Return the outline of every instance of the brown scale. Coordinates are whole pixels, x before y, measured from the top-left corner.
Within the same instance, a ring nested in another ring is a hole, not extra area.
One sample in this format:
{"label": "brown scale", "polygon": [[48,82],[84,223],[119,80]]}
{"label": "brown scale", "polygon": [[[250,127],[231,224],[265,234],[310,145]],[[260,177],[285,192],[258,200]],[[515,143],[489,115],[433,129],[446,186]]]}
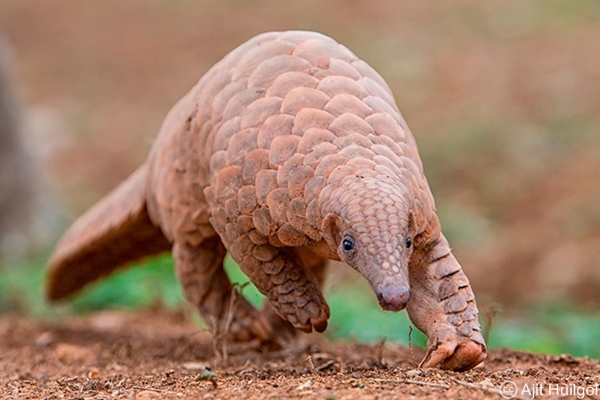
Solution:
{"label": "brown scale", "polygon": [[396,311],[407,308],[413,323],[428,335],[430,350],[422,365],[462,370],[473,367],[485,358],[486,350],[477,319],[478,312],[470,285],[441,231],[432,196],[423,173],[414,138],[400,114],[388,85],[370,66],[331,38],[312,32],[289,31],[262,34],[241,45],[216,64],[169,113],[146,162],[131,177],[80,218],[60,241],[50,262],[48,297],[61,299],[116,268],[144,256],[172,249],[177,273],[187,298],[209,323],[224,329],[232,294],[231,285],[222,267],[227,250],[269,302],[258,312],[243,299],[237,304],[229,332],[232,339],[284,343],[278,332],[295,327],[306,332],[325,330],[330,310],[320,290],[327,259],[344,261],[367,278],[383,308]]}

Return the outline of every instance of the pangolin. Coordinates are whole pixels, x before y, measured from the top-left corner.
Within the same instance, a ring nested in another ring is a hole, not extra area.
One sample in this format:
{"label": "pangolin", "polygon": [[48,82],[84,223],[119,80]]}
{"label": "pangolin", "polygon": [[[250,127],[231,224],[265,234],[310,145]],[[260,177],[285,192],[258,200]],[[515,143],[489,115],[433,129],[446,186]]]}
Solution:
{"label": "pangolin", "polygon": [[315,32],[289,31],[262,33],[238,47],[213,66],[168,114],[146,161],[126,180],[78,219],[66,233],[51,256],[46,295],[52,300],[61,299],[120,266],[144,256],[172,250],[177,275],[186,297],[209,323],[224,325],[233,289],[222,265],[227,251],[269,302],[260,312],[241,298],[228,328],[231,337],[238,340],[267,340],[278,334],[282,319],[302,331],[324,331],[331,313],[320,289],[327,260],[340,260],[357,270],[371,285],[383,310],[399,311],[406,308],[414,325],[427,334],[429,350],[421,366],[460,370],[470,369],[486,358],[486,348],[478,320],[478,312],[471,286],[441,231],[431,191],[425,178],[414,138],[399,111],[387,83],[372,67],[331,38]]}

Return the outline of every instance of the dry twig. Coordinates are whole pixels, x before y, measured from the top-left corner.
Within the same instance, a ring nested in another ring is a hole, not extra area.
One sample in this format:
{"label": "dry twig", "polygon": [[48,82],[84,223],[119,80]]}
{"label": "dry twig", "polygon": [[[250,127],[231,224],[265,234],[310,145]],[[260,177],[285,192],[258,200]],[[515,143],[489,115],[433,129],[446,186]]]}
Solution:
{"label": "dry twig", "polygon": [[[496,394],[505,399],[506,393],[502,392],[499,388],[489,385],[485,384],[481,384],[466,382],[459,380],[455,378],[451,377],[450,379],[454,382],[458,384],[469,388],[482,390],[486,392]],[[530,399],[531,398],[521,396],[521,395],[516,394],[510,398],[522,400]]]}
{"label": "dry twig", "polygon": [[315,367],[313,362],[312,359],[311,355],[308,355],[306,359],[304,360],[308,362],[310,369],[313,374],[315,373]]}
{"label": "dry twig", "polygon": [[492,304],[492,305],[483,309],[483,313],[485,324],[482,330],[482,334],[486,343],[489,342],[489,336],[492,329],[495,323],[496,317],[498,314],[502,312],[502,306],[497,304]]}
{"label": "dry twig", "polygon": [[219,322],[214,316],[211,322],[213,334],[213,346],[215,354],[218,360],[222,361],[226,364],[228,360],[228,338],[235,315],[238,302],[242,294],[242,290],[247,284],[241,285],[233,285],[231,291],[231,296],[228,309],[225,318],[225,324],[221,330]]}
{"label": "dry twig", "polygon": [[383,355],[384,347],[386,342],[386,338],[384,336],[377,344],[376,349],[376,353],[377,361],[379,364],[380,365],[384,365],[383,362]]}
{"label": "dry twig", "polygon": [[371,378],[370,380],[372,381],[386,383],[396,383],[415,384],[423,386],[438,387],[448,389],[452,386],[443,383],[439,383],[431,382],[421,381],[406,379],[387,379]]}
{"label": "dry twig", "polygon": [[426,354],[425,355],[422,361],[419,363],[418,368],[422,368],[424,364],[428,361],[431,356],[432,353],[438,348],[441,343],[436,336],[435,341],[435,343],[427,348]]}
{"label": "dry twig", "polygon": [[315,371],[319,372],[320,371],[324,370],[331,366],[335,363],[335,360],[329,360],[329,361],[322,364],[315,368]]}
{"label": "dry twig", "polygon": [[409,329],[408,338],[409,347],[413,364],[416,365],[417,365],[417,363],[414,356],[414,351],[412,343],[412,337],[413,329],[412,325],[409,325]]}

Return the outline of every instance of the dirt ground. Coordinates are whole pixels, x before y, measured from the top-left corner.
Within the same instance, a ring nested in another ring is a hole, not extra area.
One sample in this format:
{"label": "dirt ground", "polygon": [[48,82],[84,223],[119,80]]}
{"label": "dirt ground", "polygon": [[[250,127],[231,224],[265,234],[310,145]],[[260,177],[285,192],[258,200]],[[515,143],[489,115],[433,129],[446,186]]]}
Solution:
{"label": "dirt ground", "polygon": [[51,325],[12,316],[0,316],[0,399],[174,399],[181,398],[204,399],[223,398],[246,399],[311,398],[331,399],[454,398],[468,399],[501,398],[501,389],[508,396],[513,381],[519,391],[516,398],[530,398],[529,393],[547,395],[552,385],[568,392],[553,392],[555,398],[576,398],[575,388],[588,391],[588,398],[599,398],[597,386],[600,382],[600,362],[571,356],[550,356],[503,350],[492,351],[484,366],[465,373],[446,372],[435,369],[419,370],[416,365],[423,355],[422,349],[411,349],[392,344],[369,345],[345,342],[328,342],[325,337],[315,334],[302,336],[297,342],[282,351],[265,353],[229,344],[226,359],[216,355],[210,332],[198,330],[184,315],[158,311],[126,312],[107,311]]}
{"label": "dirt ground", "polygon": [[[600,296],[600,220],[597,172],[600,168],[597,128],[600,123],[600,51],[600,13],[592,1],[566,7],[567,2],[483,2],[460,0],[448,2],[330,1],[284,2],[265,0],[249,2],[208,0],[172,3],[137,0],[93,2],[15,0],[0,2],[0,26],[15,52],[15,69],[34,132],[32,145],[49,175],[48,183],[74,217],[121,181],[143,161],[166,112],[214,62],[243,41],[260,32],[293,28],[317,30],[337,38],[376,68],[388,80],[416,136],[438,204],[457,209],[456,216],[447,211],[448,221],[468,221],[469,232],[444,224],[477,292],[480,306],[500,304],[519,310],[525,302],[558,294],[597,307]],[[492,351],[483,367],[464,373],[417,369],[423,351],[390,344],[372,345],[339,342],[331,343],[322,335],[301,336],[301,341],[280,352],[266,354],[230,345],[227,360],[216,357],[209,332],[199,332],[187,316],[160,311],[129,313],[109,311],[50,325],[0,313],[0,399],[303,398],[447,398],[480,399],[510,397],[513,382],[521,398],[577,398],[574,389],[594,389],[600,382],[600,362],[566,356],[537,355],[506,350]],[[552,387],[566,391],[549,393]],[[595,390],[588,398],[600,398]]]}

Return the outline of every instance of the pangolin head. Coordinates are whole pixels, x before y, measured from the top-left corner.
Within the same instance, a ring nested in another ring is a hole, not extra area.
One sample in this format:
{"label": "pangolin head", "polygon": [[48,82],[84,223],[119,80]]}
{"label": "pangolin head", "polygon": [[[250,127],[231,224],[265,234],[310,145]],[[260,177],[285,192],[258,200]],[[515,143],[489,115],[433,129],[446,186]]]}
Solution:
{"label": "pangolin head", "polygon": [[415,267],[421,257],[440,235],[439,222],[435,214],[433,199],[427,185],[425,191],[408,176],[401,177],[390,174],[381,174],[373,170],[362,170],[345,178],[340,186],[332,191],[331,201],[325,205],[327,211],[323,219],[322,230],[325,240],[342,261],[348,264],[359,272],[368,280],[376,294],[381,307],[386,310],[397,311],[404,309],[410,299],[409,268]]}

